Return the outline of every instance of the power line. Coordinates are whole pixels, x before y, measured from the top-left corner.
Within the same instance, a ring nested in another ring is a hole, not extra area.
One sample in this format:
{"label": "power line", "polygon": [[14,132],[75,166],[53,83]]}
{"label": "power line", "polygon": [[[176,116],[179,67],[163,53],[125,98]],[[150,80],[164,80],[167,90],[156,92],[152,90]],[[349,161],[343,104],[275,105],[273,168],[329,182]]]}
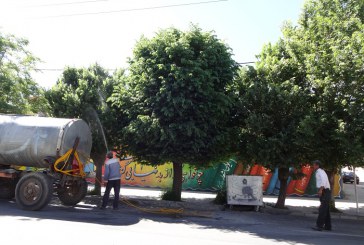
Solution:
{"label": "power line", "polygon": [[40,71],[62,71],[65,69],[57,68],[38,68],[35,70]]}
{"label": "power line", "polygon": [[256,63],[255,61],[250,61],[246,62],[236,62],[240,65],[244,65]]}
{"label": "power line", "polygon": [[[35,70],[40,71],[47,71],[45,72],[50,71],[50,72],[53,71],[57,72],[59,71],[63,71],[66,69],[62,68],[38,68]],[[237,62],[237,64],[242,65],[253,64],[257,62],[253,61],[248,61],[246,62]],[[104,68],[104,70],[113,71],[117,70],[117,68]]]}
{"label": "power line", "polygon": [[52,3],[46,4],[34,5],[26,6],[26,8],[30,8],[43,7],[60,6],[64,5],[68,5],[83,4],[94,3],[101,2],[105,2],[110,0],[89,0],[87,1],[79,1],[73,2],[57,3]]}
{"label": "power line", "polygon": [[65,17],[82,16],[89,15],[106,14],[115,13],[126,12],[141,11],[158,9],[167,8],[180,7],[185,6],[198,5],[215,3],[227,1],[229,0],[211,0],[213,1],[208,1],[196,2],[177,4],[169,5],[165,5],[148,7],[138,8],[124,9],[116,10],[104,11],[94,12],[70,14],[60,15],[50,16],[42,17],[45,18],[56,18]]}
{"label": "power line", "polygon": [[[55,71],[53,72],[63,71],[66,69],[62,68],[38,68],[35,70],[40,71]],[[116,68],[112,69],[113,68],[102,68],[105,70],[113,71],[117,70]]]}

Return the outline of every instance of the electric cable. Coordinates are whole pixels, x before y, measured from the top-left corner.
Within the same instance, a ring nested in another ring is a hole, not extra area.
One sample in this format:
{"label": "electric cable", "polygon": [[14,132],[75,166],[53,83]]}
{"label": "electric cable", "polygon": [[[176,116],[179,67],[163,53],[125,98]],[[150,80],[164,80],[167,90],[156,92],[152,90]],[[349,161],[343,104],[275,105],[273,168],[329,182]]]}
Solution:
{"label": "electric cable", "polygon": [[153,6],[149,7],[137,8],[126,9],[112,10],[106,11],[92,12],[78,13],[72,14],[56,15],[50,16],[40,17],[41,19],[48,18],[56,18],[67,17],[82,16],[91,15],[108,14],[124,12],[129,12],[140,11],[151,10],[167,8],[179,7],[196,5],[207,4],[222,2],[227,1],[229,0],[212,0],[208,1],[194,2],[177,4],[167,5]]}
{"label": "electric cable", "polygon": [[37,5],[33,5],[25,6],[26,8],[30,8],[45,7],[60,6],[67,5],[84,4],[92,3],[105,2],[110,1],[108,0],[90,0],[86,1],[76,1],[72,2],[56,3],[41,4]]}

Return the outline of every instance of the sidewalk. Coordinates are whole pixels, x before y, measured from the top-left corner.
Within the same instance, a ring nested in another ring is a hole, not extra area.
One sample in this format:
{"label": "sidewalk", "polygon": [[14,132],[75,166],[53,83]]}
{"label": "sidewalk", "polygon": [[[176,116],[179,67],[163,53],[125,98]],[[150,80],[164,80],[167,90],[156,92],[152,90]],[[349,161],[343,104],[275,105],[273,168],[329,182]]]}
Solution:
{"label": "sidewalk", "polygon": [[[318,208],[320,204],[318,198],[298,197],[287,197],[286,200],[285,205],[289,211],[290,215],[317,217],[318,213]],[[356,207],[356,203],[347,200],[339,199],[335,199],[335,205],[339,212],[331,212],[332,218],[343,219],[357,219],[364,220],[364,203],[358,203],[358,210]],[[264,199],[266,206],[273,205],[277,202],[277,197],[265,196]],[[276,212],[280,212],[276,210],[278,209],[270,208],[269,212]]]}
{"label": "sidewalk", "polygon": [[[217,205],[213,203],[216,195],[215,193],[184,191],[182,193],[182,202],[165,201],[160,198],[163,190],[132,187],[123,187],[122,186],[120,196],[134,203],[139,206],[147,208],[182,208],[187,212],[199,212],[202,216],[204,211],[208,213],[221,211],[226,208],[222,205]],[[303,216],[316,217],[318,213],[319,202],[318,198],[298,197],[287,197],[285,203],[286,209],[277,209],[273,207],[277,200],[277,196],[263,196],[264,206],[259,209],[263,212],[275,215],[288,215]],[[364,220],[364,203],[358,203],[359,209],[356,208],[356,203],[349,200],[339,199],[335,200],[336,207],[340,212],[332,212],[332,218],[337,219],[357,219]]]}

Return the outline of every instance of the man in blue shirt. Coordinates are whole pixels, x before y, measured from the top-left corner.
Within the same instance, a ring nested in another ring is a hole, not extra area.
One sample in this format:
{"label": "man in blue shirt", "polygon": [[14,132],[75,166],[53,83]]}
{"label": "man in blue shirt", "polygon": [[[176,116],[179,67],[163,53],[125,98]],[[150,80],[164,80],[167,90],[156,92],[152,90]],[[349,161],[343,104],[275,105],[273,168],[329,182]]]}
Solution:
{"label": "man in blue shirt", "polygon": [[118,158],[113,158],[113,152],[108,152],[106,156],[108,159],[105,164],[104,179],[107,183],[102,202],[100,209],[105,209],[106,207],[108,202],[111,189],[113,188],[114,192],[113,209],[115,210],[119,209],[118,208],[120,189],[120,178],[121,180],[120,164]]}

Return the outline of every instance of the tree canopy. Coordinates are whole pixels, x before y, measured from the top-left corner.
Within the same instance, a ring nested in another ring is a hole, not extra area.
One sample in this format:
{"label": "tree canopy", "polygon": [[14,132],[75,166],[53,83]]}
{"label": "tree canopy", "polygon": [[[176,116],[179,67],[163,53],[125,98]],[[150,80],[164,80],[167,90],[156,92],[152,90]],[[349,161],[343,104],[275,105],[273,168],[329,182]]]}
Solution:
{"label": "tree canopy", "polygon": [[363,132],[364,124],[364,32],[364,0],[311,0],[306,3],[297,28],[291,27],[286,28],[287,36],[302,48],[303,66],[305,67],[312,94],[311,112],[302,123],[303,138],[306,140],[304,146],[310,149],[311,155],[322,160],[328,169],[335,169],[344,165],[352,165],[363,164],[364,144],[364,136]]}
{"label": "tree canopy", "polygon": [[47,107],[43,95],[43,90],[39,88],[31,76],[31,72],[35,71],[35,66],[39,60],[27,50],[28,41],[22,38],[18,38],[12,35],[7,35],[0,33],[0,89],[1,93],[0,98],[0,112],[3,113],[31,114],[41,112],[47,112]]}
{"label": "tree canopy", "polygon": [[363,17],[364,1],[338,0],[311,0],[306,2],[303,12],[297,26],[286,23],[283,29],[283,37],[275,44],[269,44],[265,46],[260,54],[256,67],[242,71],[239,79],[240,107],[241,114],[239,123],[241,127],[240,156],[247,161],[261,163],[270,169],[277,167],[288,173],[288,167],[318,159],[322,161],[328,170],[334,170],[345,165],[363,164],[363,117],[364,103],[363,48],[364,44],[363,33]]}
{"label": "tree canopy", "polygon": [[280,192],[276,207],[283,208],[286,192],[286,185],[289,174],[289,168],[294,167],[299,168],[300,164],[305,163],[307,155],[301,145],[299,126],[309,111],[309,88],[305,77],[305,73],[295,59],[296,53],[292,49],[291,44],[282,39],[277,44],[273,45],[269,44],[264,47],[259,57],[256,68],[241,69],[238,79],[236,80],[239,94],[239,102],[237,105],[239,117],[238,122],[240,129],[240,136],[238,156],[246,165],[258,163],[273,171],[275,168],[279,168]]}
{"label": "tree canopy", "polygon": [[[282,157],[281,161],[274,155],[283,153],[275,147],[281,146],[295,154],[293,163],[300,159],[305,160],[321,159],[330,170],[344,165],[362,163],[363,157],[363,137],[364,85],[363,54],[364,50],[363,27],[363,17],[364,1],[338,0],[311,0],[306,3],[297,27],[287,22],[283,29],[283,37],[275,44],[266,46],[260,54],[255,73],[243,73],[250,75],[250,79],[246,79],[244,94],[241,98],[247,104],[242,108],[255,112],[244,117],[245,122],[249,122],[249,117],[254,117],[255,123],[251,122],[255,136],[253,140],[257,144],[262,135],[264,144],[247,146],[267,155],[258,159],[263,162],[288,161],[290,157]],[[268,146],[274,132],[278,132],[277,136],[282,137],[275,139],[273,148]],[[291,135],[287,138],[291,141],[284,143],[282,136],[295,130],[295,135]],[[262,93],[260,98],[253,94],[249,100],[250,93],[255,93],[258,88]],[[249,131],[249,125],[244,124],[243,129],[245,133]],[[282,127],[278,131],[274,130],[278,124]],[[267,151],[271,152],[274,156],[268,156]],[[293,126],[290,132],[288,125]],[[275,91],[281,91],[274,96]],[[261,109],[257,108],[261,102]],[[290,112],[292,117],[287,118]]]}
{"label": "tree canopy", "polygon": [[296,166],[303,161],[305,156],[302,153],[301,147],[298,141],[298,127],[301,121],[307,113],[308,94],[308,89],[306,85],[304,74],[295,63],[289,50],[289,44],[282,40],[275,45],[266,45],[259,57],[260,59],[257,63],[256,68],[250,67],[246,69],[241,69],[239,77],[237,80],[239,93],[239,104],[237,104],[239,115],[239,124],[241,128],[239,150],[240,159],[247,163],[259,163],[272,170],[276,168]]}
{"label": "tree canopy", "polygon": [[[233,95],[228,89],[232,82],[237,70],[237,65],[232,56],[230,48],[210,32],[204,32],[193,25],[190,30],[185,32],[172,28],[158,32],[154,38],[149,39],[144,37],[139,40],[134,49],[133,57],[129,61],[130,65],[126,83],[121,86],[113,96],[115,104],[124,112],[128,119],[128,124],[122,131],[123,143],[123,150],[140,161],[152,164],[162,164],[166,162],[173,162],[175,170],[180,171],[173,177],[181,179],[181,170],[182,163],[188,163],[194,165],[204,165],[222,159],[231,154],[235,134],[231,125],[233,102]],[[180,199],[180,189],[175,192]]]}

